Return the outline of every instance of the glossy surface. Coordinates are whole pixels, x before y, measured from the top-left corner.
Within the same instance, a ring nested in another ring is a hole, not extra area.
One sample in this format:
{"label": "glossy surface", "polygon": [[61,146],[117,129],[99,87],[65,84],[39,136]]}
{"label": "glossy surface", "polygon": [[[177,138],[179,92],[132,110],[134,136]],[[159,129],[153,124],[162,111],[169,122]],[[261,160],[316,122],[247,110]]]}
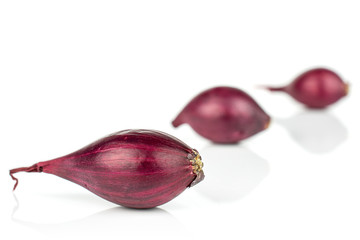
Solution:
{"label": "glossy surface", "polygon": [[272,91],[283,91],[287,93],[293,97],[293,98],[311,108],[323,108],[328,106],[336,102],[348,94],[349,88],[348,84],[343,81],[336,73],[328,69],[321,68],[318,68],[307,71],[296,78],[292,83],[285,87],[275,88],[269,87],[268,89]]}
{"label": "glossy surface", "polygon": [[184,143],[177,139],[167,134],[158,131],[148,130],[124,130],[101,139],[71,154],[52,160],[38,163],[28,168],[23,168],[12,170],[12,174],[20,171],[33,172],[43,172],[53,174],[78,184],[99,196],[110,201],[123,206],[134,208],[151,208],[166,203],[178,195],[194,182],[196,183],[202,180],[203,176],[202,171],[197,174],[193,172],[193,164],[189,161],[196,157],[196,152]]}
{"label": "glossy surface", "polygon": [[[1,112],[0,217],[1,239],[6,240],[97,240],[107,238],[133,240],[360,240],[360,211],[360,116],[357,112],[360,101],[360,30],[360,1],[289,0],[229,1],[187,0],[183,1],[148,0],[130,1],[38,1],[18,0],[14,1],[0,1],[1,49],[0,86]],[[199,151],[204,161],[205,180],[165,204],[155,208],[143,210],[125,208],[104,200],[80,186],[50,174],[18,173],[19,187],[12,192],[14,182],[8,175],[9,169],[65,155],[113,131],[130,128],[145,128],[158,129],[177,137]],[[201,91],[219,85],[236,86],[250,94],[272,118],[271,127],[238,144],[214,144],[198,135],[187,123],[176,129],[170,124],[186,103]],[[292,124],[298,120],[293,118],[308,110],[285,94],[258,90],[254,86],[266,83],[281,86],[301,71],[319,65],[333,67],[351,84],[349,95],[324,111],[315,111],[330,115],[338,120],[326,123],[326,129],[331,129],[331,144],[319,143],[307,148],[321,132],[314,132],[312,127],[301,126],[301,135],[292,135],[277,119],[291,119]],[[348,130],[345,140],[339,122]]]}
{"label": "glossy surface", "polygon": [[172,123],[175,128],[184,123],[187,123],[200,135],[214,142],[221,143],[235,143],[251,136],[267,128],[270,122],[270,118],[254,100],[247,94],[243,91],[239,89],[228,87],[215,87],[201,93],[192,100],[187,105],[180,113]]}

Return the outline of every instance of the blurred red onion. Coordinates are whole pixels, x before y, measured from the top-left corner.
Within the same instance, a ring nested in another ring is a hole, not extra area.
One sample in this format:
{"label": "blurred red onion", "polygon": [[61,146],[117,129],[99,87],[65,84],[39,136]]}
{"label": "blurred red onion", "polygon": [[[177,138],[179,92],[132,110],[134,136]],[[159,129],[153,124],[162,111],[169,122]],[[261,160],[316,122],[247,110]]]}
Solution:
{"label": "blurred red onion", "polygon": [[188,103],[172,123],[175,128],[184,123],[189,124],[198,134],[214,142],[221,143],[235,143],[251,136],[267,128],[270,122],[270,118],[254,100],[247,94],[243,91],[232,87],[215,87],[201,93]]}
{"label": "blurred red onion", "polygon": [[288,85],[283,87],[265,87],[271,91],[281,91],[287,93],[295,99],[310,108],[324,108],[336,102],[340,99],[348,94],[349,85],[342,80],[336,73],[330,70],[322,68],[318,68],[307,71],[299,76],[292,82]]}

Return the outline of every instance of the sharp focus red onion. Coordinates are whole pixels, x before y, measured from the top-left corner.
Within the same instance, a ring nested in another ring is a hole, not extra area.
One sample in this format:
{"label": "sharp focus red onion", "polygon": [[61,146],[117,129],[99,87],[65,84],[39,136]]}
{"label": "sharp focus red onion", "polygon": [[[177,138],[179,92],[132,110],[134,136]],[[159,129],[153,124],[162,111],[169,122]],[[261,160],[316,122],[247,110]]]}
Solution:
{"label": "sharp focus red onion", "polygon": [[247,138],[267,128],[270,122],[270,118],[254,100],[247,94],[245,92],[235,88],[229,87],[217,87],[205,91],[201,93],[188,103],[172,123],[175,128],[184,123],[187,123],[200,135],[214,142],[221,143],[234,143]]}
{"label": "sharp focus red onion", "polygon": [[305,72],[299,76],[292,82],[288,85],[283,87],[265,87],[271,91],[281,91],[287,93],[295,99],[310,108],[324,108],[336,102],[340,99],[348,94],[349,85],[342,80],[339,75],[332,71],[327,69],[321,68],[317,68]]}
{"label": "sharp focus red onion", "polygon": [[55,175],[71,181],[80,185],[99,196],[105,199],[120,205],[133,208],[151,208],[165,203],[176,197],[188,187],[194,186],[204,178],[202,168],[203,164],[199,153],[178,139],[165,133],[151,130],[124,130],[105,137],[71,154],[48,161],[40,162],[29,167],[10,170],[10,175],[16,182],[14,191],[18,182],[13,174],[19,172],[43,172]]}

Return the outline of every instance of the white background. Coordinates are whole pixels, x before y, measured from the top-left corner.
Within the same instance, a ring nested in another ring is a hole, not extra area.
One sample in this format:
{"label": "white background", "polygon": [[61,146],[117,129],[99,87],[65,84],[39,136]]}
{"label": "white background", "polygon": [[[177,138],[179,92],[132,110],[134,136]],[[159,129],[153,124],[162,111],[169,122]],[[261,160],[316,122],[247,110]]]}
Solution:
{"label": "white background", "polygon": [[[88,1],[67,0],[57,1],[13,1],[1,0],[0,5],[0,84],[1,207],[0,222],[2,239],[160,239],[317,239],[360,239],[360,164],[359,151],[360,9],[360,1],[321,1],[317,0],[289,1],[195,1],[156,1]],[[127,128],[146,128],[162,130],[179,138],[200,151],[205,164],[206,179],[167,204],[151,210],[135,210],[119,207],[98,197],[77,185],[57,177],[45,174],[18,173],[19,188],[12,194],[13,182],[8,174],[9,169],[25,166],[64,155],[110,133]],[[233,86],[243,89],[256,99],[273,120],[269,129],[237,145],[215,145],[200,137],[187,124],[175,130],[170,123],[187,102],[201,91],[217,85]],[[309,111],[284,94],[271,94],[255,87],[262,84],[282,85],[287,83],[303,71],[316,66],[328,67],[337,71],[351,86],[349,96],[324,111]]]}

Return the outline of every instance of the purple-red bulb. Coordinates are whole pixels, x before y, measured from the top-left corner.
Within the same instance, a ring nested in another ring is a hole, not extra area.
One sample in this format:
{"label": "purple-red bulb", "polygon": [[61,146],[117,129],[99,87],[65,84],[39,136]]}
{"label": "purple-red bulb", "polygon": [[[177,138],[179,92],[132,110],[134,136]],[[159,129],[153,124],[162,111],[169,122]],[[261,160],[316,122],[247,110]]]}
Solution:
{"label": "purple-red bulb", "polygon": [[215,87],[201,93],[188,103],[175,119],[172,123],[175,128],[182,124],[187,123],[200,135],[216,143],[235,143],[247,138],[267,128],[270,122],[270,118],[254,100],[247,94],[243,91],[232,87]]}
{"label": "purple-red bulb", "polygon": [[324,108],[336,102],[348,94],[349,89],[349,85],[342,80],[339,75],[332,71],[327,69],[321,68],[318,68],[307,71],[299,76],[292,82],[288,85],[283,87],[266,87],[271,91],[282,91],[287,93],[295,99],[310,108]]}
{"label": "purple-red bulb", "polygon": [[16,180],[15,189],[18,181],[13,175],[18,172],[43,172],[55,175],[80,185],[99,196],[105,199],[120,205],[133,208],[150,208],[158,206],[167,202],[174,198],[187,188],[193,186],[202,180],[204,176],[202,169],[203,164],[197,151],[193,149],[178,139],[165,133],[156,130],[126,130],[118,132],[103,138],[71,154],[52,160],[37,163],[29,167],[19,168],[10,170],[11,177]]}

